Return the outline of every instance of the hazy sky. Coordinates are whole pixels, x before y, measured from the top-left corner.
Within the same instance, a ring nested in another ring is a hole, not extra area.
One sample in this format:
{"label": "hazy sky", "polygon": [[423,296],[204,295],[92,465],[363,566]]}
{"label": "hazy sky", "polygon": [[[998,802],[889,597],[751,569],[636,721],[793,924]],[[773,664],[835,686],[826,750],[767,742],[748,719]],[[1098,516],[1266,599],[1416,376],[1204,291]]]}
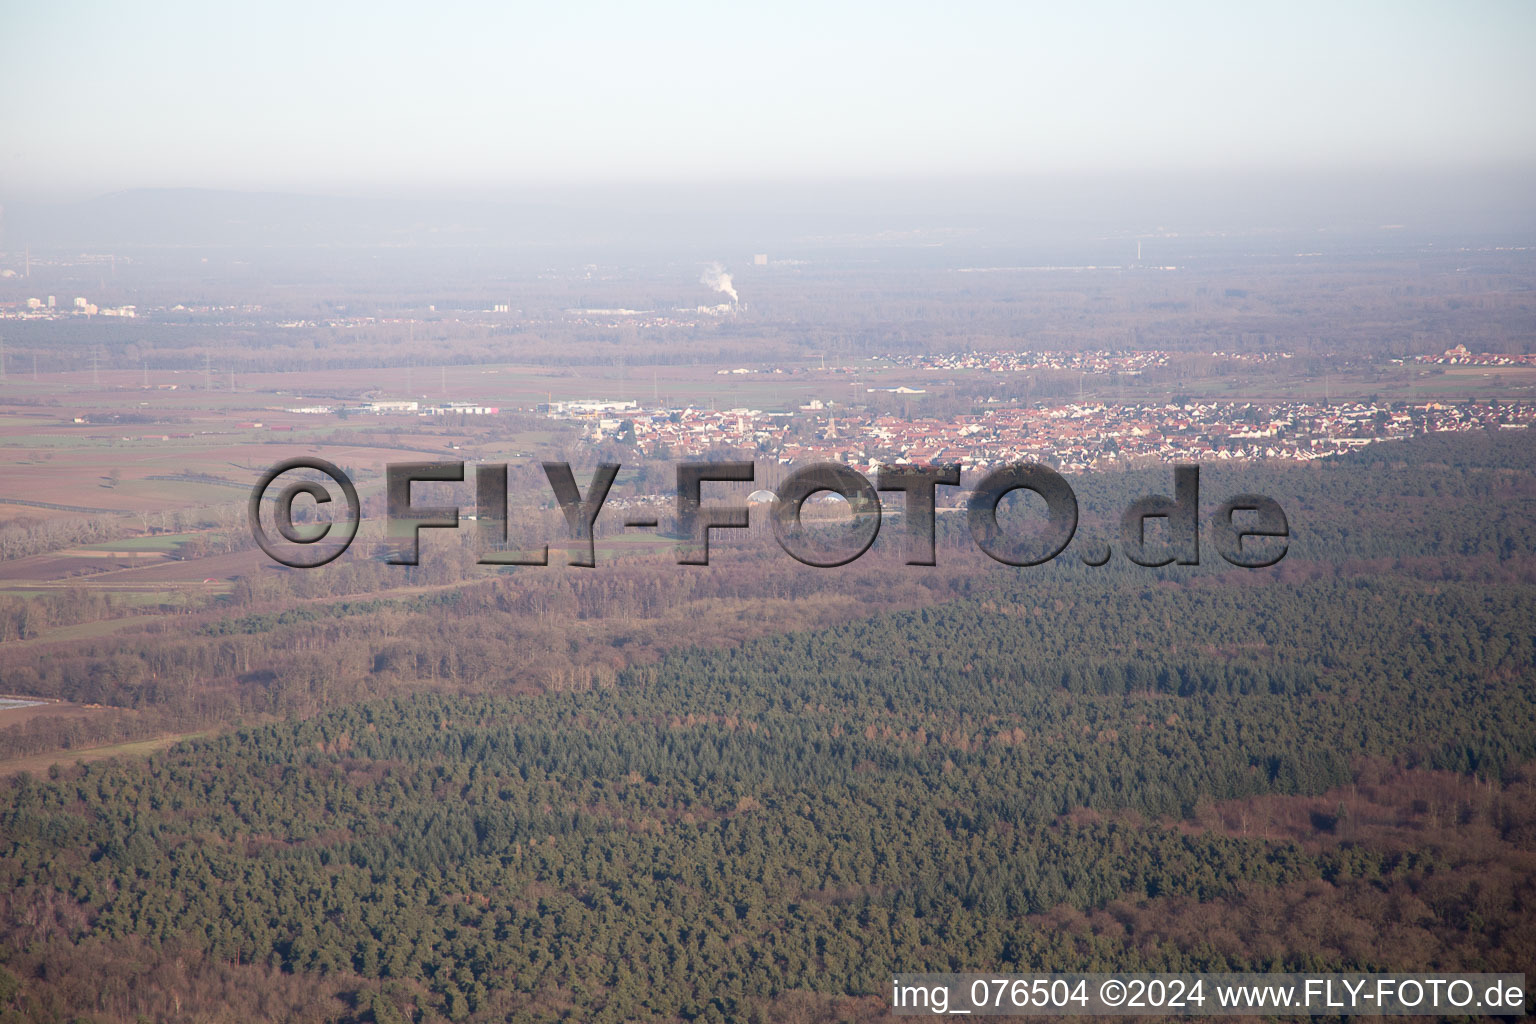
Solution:
{"label": "hazy sky", "polygon": [[1536,2],[1026,4],[1021,3],[502,3],[165,2],[138,4],[51,0],[0,0],[0,199],[149,186],[372,190],[392,187],[654,180],[804,180],[1016,173],[1536,162]]}

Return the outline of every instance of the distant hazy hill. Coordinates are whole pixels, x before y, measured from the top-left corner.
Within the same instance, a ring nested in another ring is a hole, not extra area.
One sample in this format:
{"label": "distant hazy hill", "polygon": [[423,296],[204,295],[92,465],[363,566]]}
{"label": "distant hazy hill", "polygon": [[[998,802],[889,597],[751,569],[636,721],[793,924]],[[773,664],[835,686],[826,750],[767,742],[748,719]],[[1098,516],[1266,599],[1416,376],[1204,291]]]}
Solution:
{"label": "distant hazy hill", "polygon": [[193,189],[141,189],[115,193],[76,203],[7,205],[4,219],[6,246],[60,247],[113,245],[142,246],[373,245],[420,243],[430,241],[488,242],[539,208],[487,203],[409,201]]}
{"label": "distant hazy hill", "polygon": [[1225,175],[1055,179],[1027,176],[966,182],[698,183],[685,185],[579,186],[514,189],[495,195],[410,195],[392,199],[191,189],[135,189],[70,203],[6,202],[0,221],[0,246],[4,249],[157,246],[469,245],[598,246],[651,250],[726,245],[752,250],[831,247],[923,248],[1026,247],[1114,240],[1114,262],[1130,238],[1316,236],[1390,242],[1454,235],[1524,237],[1536,231],[1536,193],[1521,169],[1425,174],[1362,172],[1346,176],[1275,172]]}

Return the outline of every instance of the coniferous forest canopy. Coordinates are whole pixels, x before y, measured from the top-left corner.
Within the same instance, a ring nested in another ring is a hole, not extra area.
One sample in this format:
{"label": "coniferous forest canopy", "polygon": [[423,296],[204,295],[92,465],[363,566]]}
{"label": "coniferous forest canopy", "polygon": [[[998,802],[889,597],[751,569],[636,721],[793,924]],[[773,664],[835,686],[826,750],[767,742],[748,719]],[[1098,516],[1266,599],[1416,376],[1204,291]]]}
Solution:
{"label": "coniferous forest canopy", "polygon": [[[890,558],[823,574],[725,544],[718,565],[690,576],[622,568],[478,580],[450,557],[413,571],[422,593],[370,598],[369,563],[330,577],[332,601],[312,602],[304,573],[278,574],[180,626],[41,652],[20,642],[4,652],[6,677],[36,692],[119,707],[125,736],[149,721],[190,731],[237,715],[247,722],[157,753],[20,774],[0,794],[0,1020],[863,1020],[885,1015],[883,988],[892,970],[1525,970],[1536,946],[1536,580],[1532,573],[1532,447],[1506,433],[1414,440],[1311,467],[1243,466],[1208,472],[1201,483],[1215,497],[1243,485],[1278,497],[1292,521],[1292,551],[1275,568],[1084,566],[1072,559],[1016,570],[985,562],[941,527],[939,568],[903,567]],[[1085,517],[1171,485],[1166,469],[1074,478]],[[18,753],[60,741],[41,718],[2,737]],[[121,610],[64,607],[52,614],[110,618]]]}

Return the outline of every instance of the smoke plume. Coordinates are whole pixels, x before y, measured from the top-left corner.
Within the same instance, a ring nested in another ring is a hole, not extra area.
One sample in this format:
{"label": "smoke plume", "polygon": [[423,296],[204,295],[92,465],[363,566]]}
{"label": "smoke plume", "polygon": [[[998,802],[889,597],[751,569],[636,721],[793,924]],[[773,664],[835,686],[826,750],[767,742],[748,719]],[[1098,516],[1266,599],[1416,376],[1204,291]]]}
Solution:
{"label": "smoke plume", "polygon": [[699,282],[726,295],[735,303],[739,304],[739,297],[732,280],[732,276],[718,263],[712,263],[706,267]]}

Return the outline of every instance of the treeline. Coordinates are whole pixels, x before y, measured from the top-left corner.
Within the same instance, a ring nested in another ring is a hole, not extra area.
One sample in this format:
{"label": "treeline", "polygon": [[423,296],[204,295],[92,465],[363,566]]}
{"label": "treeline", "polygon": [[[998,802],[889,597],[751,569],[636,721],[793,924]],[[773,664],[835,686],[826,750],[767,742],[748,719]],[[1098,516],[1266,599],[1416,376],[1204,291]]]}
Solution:
{"label": "treeline", "polygon": [[53,627],[104,620],[144,611],[144,606],[135,604],[118,595],[79,588],[66,588],[27,596],[0,594],[0,642],[30,639]]}
{"label": "treeline", "polygon": [[[46,630],[145,609],[72,591],[44,598],[0,598],[0,639],[42,637],[29,645],[0,647],[0,676],[11,691],[158,713],[155,732],[173,720],[189,731],[251,715],[310,715],[349,701],[425,688],[458,692],[578,689],[610,681],[616,671],[689,643],[723,642],[984,593],[995,603],[1058,607],[1066,594],[1092,608],[1113,593],[1147,593],[1149,608],[1176,589],[1223,601],[1255,584],[1279,585],[1273,599],[1323,601],[1322,608],[1354,606],[1319,584],[1367,573],[1485,587],[1520,587],[1536,579],[1530,450],[1508,436],[1424,440],[1399,446],[1403,461],[1374,454],[1323,466],[1240,466],[1202,470],[1202,503],[1208,512],[1226,495],[1253,489],[1273,496],[1288,510],[1292,535],[1288,557],[1271,570],[1233,570],[1216,555],[1206,533],[1201,567],[1143,568],[1117,556],[1099,569],[1082,565],[1076,544],[1049,565],[1020,569],[1000,566],[978,552],[961,515],[940,515],[938,567],[900,565],[901,520],[889,522],[874,550],[853,564],[826,571],[804,567],[779,550],[761,512],[753,531],[716,533],[711,567],[679,567],[666,543],[646,555],[617,555],[622,516],[612,511],[600,519],[598,568],[570,569],[555,549],[548,568],[479,567],[473,523],[454,531],[425,531],[421,566],[386,565],[366,533],[345,557],[320,570],[300,571],[262,564],[217,603],[189,605],[120,633],[49,643]],[[1228,627],[1248,631],[1252,624],[1197,616],[1215,632],[1158,654],[1152,638],[1173,635],[1160,620],[1143,628],[1143,650],[1110,658],[1126,608],[1104,613],[1116,628],[1084,645],[1050,654],[1050,678],[1076,692],[1310,692],[1320,670],[1302,657],[1279,665],[1256,660],[1253,637],[1233,647],[1218,639]],[[1073,477],[1082,512],[1081,541],[1118,543],[1117,515],[1137,495],[1171,491],[1171,469]],[[0,756],[48,750],[51,726],[0,731]],[[56,735],[71,747],[109,740],[78,720]],[[549,539],[563,533],[545,513]],[[248,541],[233,525],[225,533]],[[1347,651],[1350,639],[1329,641]]]}

